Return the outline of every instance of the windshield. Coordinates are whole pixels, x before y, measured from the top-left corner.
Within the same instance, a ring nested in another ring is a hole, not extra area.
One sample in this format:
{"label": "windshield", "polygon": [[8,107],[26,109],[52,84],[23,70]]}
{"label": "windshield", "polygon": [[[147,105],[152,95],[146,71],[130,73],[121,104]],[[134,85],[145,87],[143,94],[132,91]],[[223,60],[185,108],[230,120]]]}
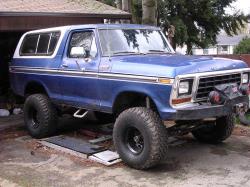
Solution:
{"label": "windshield", "polygon": [[111,29],[110,30],[106,29],[101,29],[103,30],[99,30],[99,33],[103,56],[115,55],[134,54],[138,54],[161,53],[173,53],[168,43],[161,32],[162,31],[156,30],[151,30],[141,29],[137,30],[133,29],[119,29],[115,30]]}

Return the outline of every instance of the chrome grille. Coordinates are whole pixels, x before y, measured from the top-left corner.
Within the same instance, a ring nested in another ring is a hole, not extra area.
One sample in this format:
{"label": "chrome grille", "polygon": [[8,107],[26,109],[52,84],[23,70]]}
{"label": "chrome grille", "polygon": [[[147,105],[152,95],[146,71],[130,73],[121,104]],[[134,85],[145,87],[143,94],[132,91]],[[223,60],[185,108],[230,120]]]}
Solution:
{"label": "chrome grille", "polygon": [[240,85],[241,81],[241,75],[239,72],[238,74],[222,75],[215,76],[211,77],[201,77],[199,81],[199,84],[196,96],[196,100],[199,101],[205,100],[207,99],[210,92],[213,91],[215,86],[217,85],[229,83],[236,83]]}

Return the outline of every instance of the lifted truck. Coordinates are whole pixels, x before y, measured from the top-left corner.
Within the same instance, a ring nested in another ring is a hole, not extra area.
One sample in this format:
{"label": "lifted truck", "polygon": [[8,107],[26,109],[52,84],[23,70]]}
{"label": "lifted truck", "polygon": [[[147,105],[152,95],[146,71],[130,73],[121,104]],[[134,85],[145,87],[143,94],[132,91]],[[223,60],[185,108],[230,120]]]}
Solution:
{"label": "lifted truck", "polygon": [[[248,108],[248,99],[249,69],[243,61],[209,57],[176,55],[172,48],[159,28],[148,26],[123,24],[125,25],[83,25],[52,28],[28,32],[23,35],[17,47],[10,66],[11,86],[15,93],[26,98],[24,109],[24,120],[30,134],[37,139],[52,135],[56,131],[58,115],[74,110],[74,117],[84,117],[88,111],[94,111],[96,115],[102,122],[115,120],[113,135],[113,140],[117,151],[124,162],[131,167],[138,169],[146,169],[157,165],[167,154],[167,139],[171,136],[185,134],[191,132],[197,140],[209,143],[218,143],[227,139],[232,133],[234,126],[234,113],[244,113]],[[167,120],[172,120],[176,122],[174,126],[168,127],[163,124]]]}

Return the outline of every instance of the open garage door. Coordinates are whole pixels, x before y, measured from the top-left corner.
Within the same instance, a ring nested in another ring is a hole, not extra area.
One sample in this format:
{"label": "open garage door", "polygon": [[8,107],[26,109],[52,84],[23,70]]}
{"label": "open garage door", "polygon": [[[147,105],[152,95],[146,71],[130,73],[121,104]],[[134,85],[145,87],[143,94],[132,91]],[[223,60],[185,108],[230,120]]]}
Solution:
{"label": "open garage door", "polygon": [[1,103],[5,103],[6,102],[6,98],[8,98],[8,94],[10,93],[9,72],[9,64],[12,58],[17,44],[20,38],[24,32],[0,32],[0,99]]}

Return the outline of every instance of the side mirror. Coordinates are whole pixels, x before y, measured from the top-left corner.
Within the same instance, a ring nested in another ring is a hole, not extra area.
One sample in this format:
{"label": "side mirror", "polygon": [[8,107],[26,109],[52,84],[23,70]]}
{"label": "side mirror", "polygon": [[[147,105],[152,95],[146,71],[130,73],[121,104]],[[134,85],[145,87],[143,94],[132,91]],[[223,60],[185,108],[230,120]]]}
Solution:
{"label": "side mirror", "polygon": [[85,58],[86,56],[86,52],[84,48],[85,47],[72,47],[70,51],[70,56],[74,58]]}

